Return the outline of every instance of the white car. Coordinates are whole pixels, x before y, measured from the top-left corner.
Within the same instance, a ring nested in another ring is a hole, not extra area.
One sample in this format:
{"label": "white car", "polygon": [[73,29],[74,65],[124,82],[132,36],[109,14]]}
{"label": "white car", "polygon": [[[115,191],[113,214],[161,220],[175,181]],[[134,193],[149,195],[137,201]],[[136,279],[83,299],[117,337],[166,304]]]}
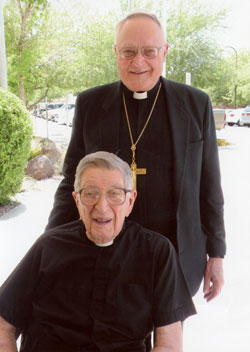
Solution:
{"label": "white car", "polygon": [[243,110],[241,115],[241,119],[242,125],[246,125],[250,127],[250,105],[249,105],[244,109]]}
{"label": "white car", "polygon": [[227,125],[232,126],[234,125],[243,126],[243,124],[241,120],[242,113],[244,109],[232,109],[230,110],[226,110],[226,121]]}
{"label": "white car", "polygon": [[56,120],[58,124],[63,125],[72,126],[73,116],[74,118],[74,112],[75,108],[73,106],[73,108],[66,110],[66,109],[59,114],[58,115]]}
{"label": "white car", "polygon": [[74,111],[75,104],[68,104],[68,106],[67,107],[65,103],[61,108],[54,111],[51,115],[52,120],[60,124],[67,124],[67,123],[66,119],[70,111],[72,110]]}

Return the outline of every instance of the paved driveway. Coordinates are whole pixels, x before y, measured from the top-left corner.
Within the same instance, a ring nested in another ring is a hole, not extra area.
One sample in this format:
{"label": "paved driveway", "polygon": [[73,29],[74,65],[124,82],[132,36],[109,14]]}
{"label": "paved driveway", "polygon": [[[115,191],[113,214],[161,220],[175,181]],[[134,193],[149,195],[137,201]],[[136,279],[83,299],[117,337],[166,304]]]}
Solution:
{"label": "paved driveway", "polygon": [[221,295],[209,303],[204,302],[201,288],[195,299],[195,303],[198,311],[198,315],[188,319],[184,327],[184,352],[250,352],[250,340],[249,336],[250,326],[250,128],[232,127],[228,127],[216,133],[218,137],[232,143],[232,145],[227,147],[220,147],[219,151],[222,179],[222,185],[224,193],[225,203],[225,221],[227,236],[227,255],[224,260],[225,278],[225,284]]}

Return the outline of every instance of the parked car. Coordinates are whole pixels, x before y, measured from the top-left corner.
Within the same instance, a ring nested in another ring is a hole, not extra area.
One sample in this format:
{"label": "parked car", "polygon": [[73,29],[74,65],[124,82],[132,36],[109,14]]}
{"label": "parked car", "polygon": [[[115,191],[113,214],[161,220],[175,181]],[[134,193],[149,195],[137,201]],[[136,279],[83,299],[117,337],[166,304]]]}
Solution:
{"label": "parked car", "polygon": [[249,105],[244,109],[243,110],[241,115],[241,119],[242,125],[246,125],[250,127],[250,105]]}
{"label": "parked car", "polygon": [[63,108],[63,109],[60,110],[55,117],[55,120],[58,124],[72,126],[72,122],[74,114],[74,110],[75,106],[74,104],[68,104],[68,110],[65,105]]}
{"label": "parked car", "polygon": [[[50,119],[50,113],[49,111],[58,109],[62,107],[63,105],[63,103],[51,103],[47,105],[48,119]],[[46,118],[46,103],[43,108],[39,109],[39,113],[38,116],[44,118]]]}
{"label": "parked car", "polygon": [[64,104],[61,108],[49,111],[48,113],[50,121],[51,120],[60,123],[59,120],[61,121],[62,120],[62,116],[66,116],[65,115],[68,108],[68,112],[69,111],[75,107],[75,104]]}
{"label": "parked car", "polygon": [[242,113],[244,109],[228,109],[230,110],[226,110],[226,121],[227,125],[232,126],[234,125],[243,126],[243,124],[241,120]]}
{"label": "parked car", "polygon": [[216,127],[216,130],[219,130],[224,128],[226,123],[226,116],[225,109],[213,109],[214,118]]}

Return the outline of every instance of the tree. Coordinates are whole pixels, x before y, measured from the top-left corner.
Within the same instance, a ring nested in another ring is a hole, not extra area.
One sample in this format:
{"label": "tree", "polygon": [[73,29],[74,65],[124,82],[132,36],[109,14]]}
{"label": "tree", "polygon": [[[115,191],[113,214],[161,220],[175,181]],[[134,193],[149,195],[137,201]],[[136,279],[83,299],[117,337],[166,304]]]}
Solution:
{"label": "tree", "polygon": [[47,97],[61,96],[70,89],[73,82],[71,79],[76,55],[74,46],[72,21],[65,15],[60,14],[54,9],[50,9],[46,0],[29,0],[24,1],[16,0],[8,0],[5,7],[6,45],[8,67],[9,87],[11,91],[20,97],[28,107],[31,101],[35,104]]}
{"label": "tree", "polygon": [[[114,27],[118,20],[130,10],[130,0],[120,0],[120,7],[114,12],[109,11],[103,14],[86,5],[86,1],[74,0],[58,4],[54,0],[49,7],[46,0],[6,0],[5,14],[6,28],[6,42],[10,90],[21,97],[28,107],[47,96],[49,100],[64,95],[68,92],[76,94],[80,91],[93,86],[110,82],[118,79],[113,48],[114,40]],[[236,73],[229,69],[229,62],[225,61],[221,53],[221,49],[216,42],[214,33],[221,29],[225,15],[223,11],[211,13],[208,8],[198,0],[178,0],[178,6],[167,8],[167,40],[169,44],[169,50],[166,61],[166,77],[184,83],[186,72],[191,72],[192,80],[192,85],[210,92],[216,104],[231,104],[233,91],[233,82],[236,78]],[[243,59],[238,64],[237,79],[243,81],[238,87],[239,100],[246,99],[248,83],[244,81],[240,66],[243,65],[244,71],[248,71]],[[146,8],[151,10],[161,17],[161,2],[136,0],[135,8]]]}
{"label": "tree", "polygon": [[[29,79],[29,71],[39,53],[38,37],[39,29],[41,28],[43,19],[46,15],[45,9],[47,4],[47,0],[10,0],[5,9],[6,46],[7,60],[9,68],[8,72],[10,89],[14,91],[17,96],[18,94],[25,104],[26,103],[25,88],[27,79]],[[31,22],[37,22],[36,28],[32,27]]]}
{"label": "tree", "polygon": [[79,39],[77,51],[78,53],[77,68],[76,87],[81,90],[97,85],[108,83],[112,81],[118,80],[118,76],[116,68],[114,49],[114,23],[110,18],[110,16],[99,16],[90,18],[86,22],[86,19],[82,18],[82,24],[78,34]]}
{"label": "tree", "polygon": [[224,17],[225,13],[222,11],[215,14],[209,14],[209,11],[204,10],[204,4],[201,5],[197,0],[192,0],[188,2],[181,0],[177,8],[168,11],[167,32],[167,38],[169,45],[169,51],[167,56],[166,67],[167,77],[176,81],[185,83],[185,76],[186,72],[190,72],[192,77],[192,85],[203,88],[210,84],[213,84],[214,76],[214,67],[219,62],[220,54],[219,47],[214,39],[213,32],[219,28]]}
{"label": "tree", "polygon": [[245,105],[250,105],[250,50],[246,51],[240,51],[238,54],[238,58],[237,79],[237,98],[238,106],[243,107],[247,106]]}
{"label": "tree", "polygon": [[[250,64],[249,66],[250,58],[250,50],[246,51],[238,51],[237,56],[237,64],[236,62],[236,58],[234,53],[225,56],[225,49],[221,51],[221,59],[214,68],[213,83],[206,86],[206,89],[215,105],[223,107],[229,107],[234,108],[235,104],[235,97],[236,99],[236,107],[244,107],[250,103]],[[236,92],[236,98],[235,95],[235,90]]]}

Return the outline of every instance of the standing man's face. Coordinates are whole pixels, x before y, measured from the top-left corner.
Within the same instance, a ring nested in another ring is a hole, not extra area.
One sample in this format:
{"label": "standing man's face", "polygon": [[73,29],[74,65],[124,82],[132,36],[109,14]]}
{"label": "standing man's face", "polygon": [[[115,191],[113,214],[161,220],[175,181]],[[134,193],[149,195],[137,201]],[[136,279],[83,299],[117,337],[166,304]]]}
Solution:
{"label": "standing man's face", "polygon": [[[117,68],[121,80],[130,91],[148,91],[154,87],[162,73],[163,65],[167,52],[167,44],[164,45],[164,36],[159,25],[149,18],[141,17],[128,20],[124,23],[117,34],[115,50],[117,58]],[[158,48],[162,47],[159,52],[158,56],[152,59],[147,59],[141,54],[140,49],[145,46]],[[134,48],[139,49],[136,56],[132,59],[124,59],[117,51],[123,48]]]}

